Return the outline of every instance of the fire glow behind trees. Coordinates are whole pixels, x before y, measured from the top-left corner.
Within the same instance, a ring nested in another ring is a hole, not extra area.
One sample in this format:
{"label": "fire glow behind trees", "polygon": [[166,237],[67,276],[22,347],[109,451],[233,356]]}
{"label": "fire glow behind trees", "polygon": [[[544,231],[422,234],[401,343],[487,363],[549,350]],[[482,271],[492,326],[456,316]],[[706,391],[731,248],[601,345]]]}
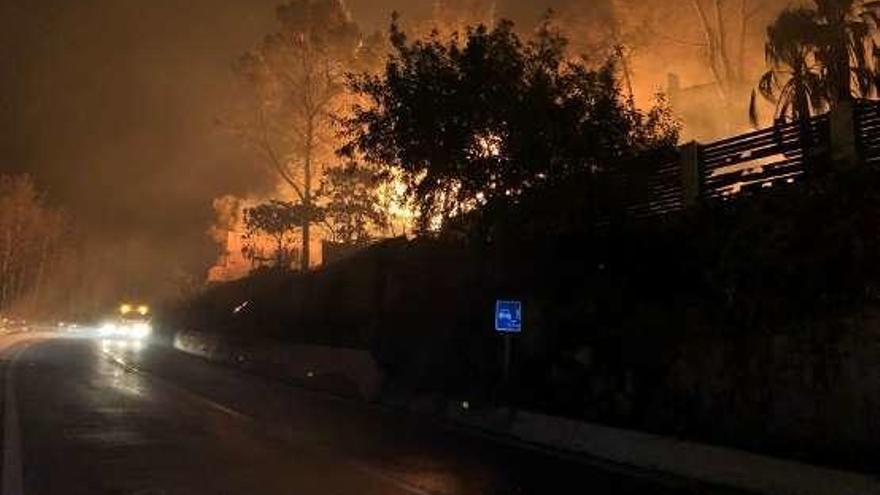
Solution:
{"label": "fire glow behind trees", "polygon": [[390,29],[394,51],[381,76],[365,74],[353,80],[353,89],[367,100],[345,122],[349,142],[341,151],[401,173],[411,198],[420,207],[420,226],[427,230],[438,216],[444,222],[475,209],[514,202],[523,192],[555,186],[571,178],[605,169],[642,151],[675,145],[679,130],[662,103],[643,113],[621,92],[614,60],[595,70],[566,58],[567,41],[548,20],[530,40],[524,41],[514,32],[512,23],[503,20],[493,28],[474,27],[464,36],[443,40],[437,34],[411,42],[395,23]]}
{"label": "fire glow behind trees", "polygon": [[[344,78],[347,70],[355,70],[370,57],[370,40],[366,40],[342,3],[337,0],[298,0],[277,8],[277,16],[281,27],[279,31],[266,37],[258,46],[239,60],[237,71],[255,93],[249,119],[233,126],[234,131],[258,151],[265,162],[293,192],[305,211],[314,210],[316,181],[332,159],[332,116],[339,110],[345,95]],[[305,271],[311,266],[309,252],[311,226],[317,219],[304,217],[302,225],[302,250],[301,269]]]}
{"label": "fire glow behind trees", "polygon": [[[211,201],[229,194],[259,202],[275,196],[277,177],[259,173],[268,162],[248,152],[213,123],[228,105],[254,104],[254,93],[244,102],[229,66],[239,55],[259,45],[265,34],[281,32],[274,10],[284,0],[193,0],[185,4],[169,0],[137,3],[111,1],[63,2],[0,0],[0,50],[9,70],[0,72],[0,118],[5,131],[0,137],[3,171],[26,171],[44,186],[52,204],[63,204],[82,229],[96,268],[90,285],[110,294],[133,284],[158,297],[175,293],[171,274],[184,272],[201,280],[216,254],[216,247],[204,233],[212,220]],[[384,30],[393,11],[399,11],[408,33],[411,27],[437,26],[446,34],[474,21],[492,22],[505,17],[516,19],[519,34],[531,33],[542,13],[552,7],[563,31],[572,39],[571,54],[597,54],[619,42],[625,45],[636,99],[641,104],[666,86],[668,72],[679,75],[684,89],[711,83],[703,31],[691,0],[550,0],[539,2],[520,0],[373,1],[351,0],[344,2],[362,31]],[[750,19],[744,60],[753,84],[763,67],[764,30],[788,0],[767,0],[764,9]],[[737,47],[739,0],[726,0],[724,12],[732,48]],[[689,120],[683,135],[711,139],[730,130]],[[313,186],[320,182],[319,168],[334,164],[330,145],[317,154]],[[725,123],[743,115],[746,103],[722,119]],[[712,19],[715,0],[700,0]],[[701,116],[723,112],[702,112],[707,106],[700,102],[693,111]],[[290,162],[300,171],[294,179],[303,182],[302,161]],[[295,199],[289,187],[277,199]]]}

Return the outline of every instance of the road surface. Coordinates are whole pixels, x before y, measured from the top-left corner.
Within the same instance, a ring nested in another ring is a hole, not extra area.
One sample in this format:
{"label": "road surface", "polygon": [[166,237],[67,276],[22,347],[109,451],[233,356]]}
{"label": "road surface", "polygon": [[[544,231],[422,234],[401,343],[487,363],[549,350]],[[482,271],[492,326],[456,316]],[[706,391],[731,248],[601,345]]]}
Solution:
{"label": "road surface", "polygon": [[0,343],[3,360],[3,495],[100,494],[170,495],[179,494],[423,495],[428,494],[655,494],[712,493],[705,487],[511,446],[404,414],[340,399],[249,376],[158,346],[140,347],[96,339],[50,338],[16,341],[5,335]]}

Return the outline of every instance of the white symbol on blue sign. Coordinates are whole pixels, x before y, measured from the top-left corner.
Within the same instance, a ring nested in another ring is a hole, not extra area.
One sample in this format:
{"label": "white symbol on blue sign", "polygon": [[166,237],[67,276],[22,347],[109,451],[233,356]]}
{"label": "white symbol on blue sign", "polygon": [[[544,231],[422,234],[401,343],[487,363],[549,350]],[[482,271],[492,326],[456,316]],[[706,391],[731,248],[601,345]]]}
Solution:
{"label": "white symbol on blue sign", "polygon": [[495,315],[495,327],[496,331],[506,333],[520,333],[522,330],[522,305],[520,301],[497,301]]}

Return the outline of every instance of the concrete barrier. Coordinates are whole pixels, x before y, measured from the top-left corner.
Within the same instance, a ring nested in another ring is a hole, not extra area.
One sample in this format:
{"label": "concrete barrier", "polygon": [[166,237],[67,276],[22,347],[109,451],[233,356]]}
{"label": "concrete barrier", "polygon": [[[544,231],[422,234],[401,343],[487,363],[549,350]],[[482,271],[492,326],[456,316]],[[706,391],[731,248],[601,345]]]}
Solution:
{"label": "concrete barrier", "polygon": [[619,464],[670,474],[715,485],[732,487],[754,493],[781,495],[867,495],[880,493],[880,480],[864,474],[820,467],[733,449],[677,440],[669,437],[598,425],[535,413],[501,408],[478,411],[465,411],[458,407],[451,407],[446,415],[452,421],[498,435],[549,448],[582,454]]}
{"label": "concrete barrier", "polygon": [[306,387],[370,401],[377,399],[382,383],[382,376],[378,366],[368,351],[308,345],[285,344],[276,342],[232,343],[221,337],[198,332],[176,332],[173,345],[177,349],[187,353],[280,379],[293,381]]}

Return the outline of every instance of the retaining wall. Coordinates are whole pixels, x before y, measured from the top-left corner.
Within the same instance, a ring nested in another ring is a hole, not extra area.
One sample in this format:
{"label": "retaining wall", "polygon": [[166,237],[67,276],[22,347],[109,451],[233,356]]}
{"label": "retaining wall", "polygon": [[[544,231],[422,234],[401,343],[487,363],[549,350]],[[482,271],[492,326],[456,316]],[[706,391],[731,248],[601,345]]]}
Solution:
{"label": "retaining wall", "polygon": [[176,349],[214,361],[232,365],[250,371],[293,382],[311,388],[371,401],[377,398],[382,382],[382,375],[377,365],[368,351],[310,345],[281,344],[274,342],[232,342],[214,335],[198,332],[176,332],[173,345]]}

